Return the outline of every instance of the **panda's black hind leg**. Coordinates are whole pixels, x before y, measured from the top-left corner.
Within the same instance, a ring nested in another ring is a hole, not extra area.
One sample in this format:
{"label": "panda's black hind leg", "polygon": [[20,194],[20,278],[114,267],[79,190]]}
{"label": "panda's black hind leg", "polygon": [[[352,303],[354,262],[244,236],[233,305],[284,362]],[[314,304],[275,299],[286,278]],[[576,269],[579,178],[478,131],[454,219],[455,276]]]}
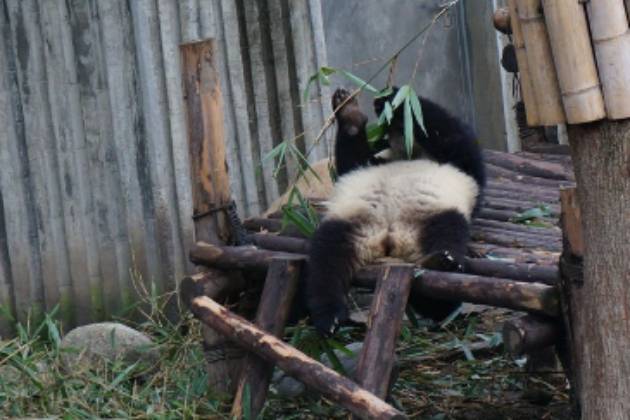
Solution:
{"label": "panda's black hind leg", "polygon": [[347,295],[354,270],[356,259],[356,252],[353,244],[354,228],[352,224],[343,220],[327,220],[321,223],[311,239],[311,247],[309,259],[308,274],[306,281],[306,295],[307,307],[313,324],[319,333],[328,336],[334,334],[339,325],[348,320]]}
{"label": "panda's black hind leg", "polygon": [[[420,245],[425,257],[419,262],[421,266],[428,269],[444,271],[463,271],[467,247],[469,239],[469,223],[461,213],[454,210],[440,213],[423,221],[421,232]],[[409,302],[416,311],[424,317],[429,318],[437,322],[441,321],[454,311],[462,303],[458,301],[441,300],[419,295],[412,291]]]}

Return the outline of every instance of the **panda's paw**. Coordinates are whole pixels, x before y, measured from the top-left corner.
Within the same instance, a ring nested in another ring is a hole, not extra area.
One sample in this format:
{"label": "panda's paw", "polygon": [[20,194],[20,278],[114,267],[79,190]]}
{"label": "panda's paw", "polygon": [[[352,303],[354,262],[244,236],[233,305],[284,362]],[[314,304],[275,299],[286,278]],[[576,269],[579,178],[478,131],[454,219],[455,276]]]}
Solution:
{"label": "panda's paw", "polygon": [[423,258],[420,264],[423,268],[452,272],[464,272],[464,265],[448,250],[441,250],[430,253]]}
{"label": "panda's paw", "polygon": [[347,308],[343,303],[339,305],[330,305],[311,311],[311,321],[316,330],[325,337],[333,336],[336,333],[340,326],[347,322],[349,316]]}
{"label": "panda's paw", "polygon": [[334,93],[332,97],[332,109],[337,110],[341,105],[340,111],[349,106],[354,106],[358,107],[358,102],[356,97],[351,97],[352,93],[343,88],[338,88]]}

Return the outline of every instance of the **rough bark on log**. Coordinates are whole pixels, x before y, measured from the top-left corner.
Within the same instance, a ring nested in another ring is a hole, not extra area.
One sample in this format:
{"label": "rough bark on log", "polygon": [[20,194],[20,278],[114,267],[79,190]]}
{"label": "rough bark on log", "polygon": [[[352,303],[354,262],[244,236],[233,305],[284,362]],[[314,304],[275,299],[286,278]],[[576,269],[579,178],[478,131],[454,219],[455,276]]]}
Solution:
{"label": "rough bark on log", "polygon": [[504,247],[492,244],[480,243],[470,243],[468,247],[469,253],[476,256],[484,256],[487,258],[502,258],[509,259],[515,263],[529,263],[543,265],[557,265],[558,261],[559,253],[529,249],[517,249]]}
{"label": "rough bark on log", "polygon": [[522,156],[488,150],[484,150],[484,160],[488,163],[521,174],[545,179],[565,181],[572,180],[572,173],[568,172],[562,165],[551,162],[536,161]]}
{"label": "rough bark on log", "polygon": [[577,393],[583,418],[626,418],[630,410],[630,364],[627,359],[630,346],[630,318],[628,314],[630,306],[630,248],[628,241],[630,234],[630,120],[620,121],[605,121],[582,125],[569,126],[569,136],[577,183],[577,196],[581,213],[584,251],[583,270],[583,280],[563,282],[563,293],[569,306],[570,314],[567,330],[570,340],[573,357],[573,386]]}
{"label": "rough bark on log", "polygon": [[424,270],[419,278],[414,281],[412,286],[413,294],[417,293],[428,297],[482,304],[513,309],[555,317],[559,315],[558,299],[555,287],[537,283],[518,282],[513,280],[492,278],[456,273],[452,273]]}
{"label": "rough bark on log", "polygon": [[394,363],[396,343],[400,333],[404,313],[411,287],[414,266],[409,264],[387,265],[382,271],[382,275],[377,285],[369,315],[367,332],[357,366],[357,383],[380,398],[385,398],[389,387],[391,373]]}
{"label": "rough bark on log", "polygon": [[218,301],[223,301],[228,297],[241,291],[245,288],[245,281],[239,274],[226,272],[206,267],[203,272],[184,277],[180,282],[179,290],[180,300],[190,308],[191,301],[195,297],[204,295]]}
{"label": "rough bark on log", "polygon": [[577,257],[583,257],[584,253],[584,243],[582,231],[582,223],[580,209],[577,200],[577,192],[575,187],[561,189],[560,194],[562,206],[561,221],[563,236],[567,239],[563,242],[567,252],[571,255]]}
{"label": "rough bark on log", "polygon": [[504,322],[502,331],[504,347],[512,355],[518,356],[538,351],[555,344],[559,338],[560,334],[560,330],[557,321],[547,319],[530,315],[521,317]]}
{"label": "rough bark on log", "polygon": [[[275,258],[271,260],[260,301],[255,321],[255,325],[265,331],[277,337],[282,337],[296,290],[301,270],[306,258],[297,256],[289,258]],[[257,418],[264,405],[273,369],[273,364],[268,363],[254,354],[248,354],[244,362],[243,367],[231,413],[231,418]],[[244,413],[243,399],[245,389],[249,389],[250,397],[249,405],[250,413]]]}
{"label": "rough bark on log", "polygon": [[479,218],[475,218],[473,221],[473,227],[500,229],[504,231],[510,231],[528,233],[536,236],[537,237],[542,237],[549,236],[555,238],[561,238],[561,230],[555,226],[549,227],[529,226],[531,225],[520,224],[509,222],[503,222]]}
{"label": "rough bark on log", "polygon": [[289,237],[277,235],[257,233],[249,235],[248,238],[252,244],[261,248],[270,250],[290,252],[300,254],[308,254],[310,249],[310,241],[306,239]]}
{"label": "rough bark on log", "polygon": [[253,352],[269,362],[274,363],[286,373],[321,393],[328,398],[362,418],[379,419],[402,419],[406,418],[403,414],[371,393],[363,389],[349,379],[342,376],[275,337],[266,333],[246,320],[232,313],[214,301],[206,297],[198,297],[192,300],[193,312],[201,321],[227,336],[249,351]]}
{"label": "rough bark on log", "polygon": [[557,188],[564,183],[571,182],[567,180],[558,180],[529,175],[525,174],[499,166],[490,163],[486,163],[486,169],[489,176],[493,178],[506,179],[514,182],[543,187],[552,188]]}
{"label": "rough bark on log", "polygon": [[[520,213],[539,206],[543,204],[538,200],[524,200],[526,199],[519,200],[511,198],[501,198],[484,195],[482,207],[483,208],[512,211]],[[552,216],[558,216],[560,209],[558,204],[545,203],[544,204],[550,212]]]}
{"label": "rough bark on log", "polygon": [[[263,271],[267,269],[271,260],[275,257],[287,257],[294,254],[290,249],[282,250],[288,252],[266,250],[249,246],[231,247],[217,247],[213,245],[198,242],[192,249],[190,253],[195,255],[195,261],[210,267],[229,269],[239,269],[257,271]],[[466,265],[469,274],[475,274],[490,277],[507,278],[527,282],[537,282],[554,285],[557,278],[557,259],[553,259],[548,265],[499,261],[487,259],[467,258]],[[378,272],[378,266],[369,266],[362,269],[363,273],[372,271],[375,280]],[[524,259],[535,259],[535,255],[519,253],[513,250],[512,256],[516,255]],[[363,274],[365,278],[370,274]]]}
{"label": "rough bark on log", "polygon": [[473,227],[471,230],[471,238],[476,241],[496,244],[504,246],[517,248],[546,250],[554,252],[560,252],[561,248],[560,238],[551,238],[547,236],[542,237],[513,231],[502,231],[490,228],[481,229]]}

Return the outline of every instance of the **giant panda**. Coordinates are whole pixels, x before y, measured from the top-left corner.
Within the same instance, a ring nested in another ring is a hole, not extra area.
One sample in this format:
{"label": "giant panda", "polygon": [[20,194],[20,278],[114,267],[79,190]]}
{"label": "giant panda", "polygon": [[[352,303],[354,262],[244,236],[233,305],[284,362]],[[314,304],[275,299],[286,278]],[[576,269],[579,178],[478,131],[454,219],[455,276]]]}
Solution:
{"label": "giant panda", "polygon": [[[369,146],[366,133],[367,118],[354,98],[345,89],[339,89],[333,94],[332,107],[336,109],[343,104],[336,114],[337,129],[335,156],[338,180],[328,201],[323,219],[311,239],[310,258],[305,290],[308,311],[313,324],[321,334],[330,335],[348,318],[347,295],[352,277],[359,267],[390,257],[416,264],[424,263],[438,269],[454,271],[463,269],[467,247],[471,217],[478,205],[485,182],[484,163],[473,129],[430,100],[420,97],[426,132],[416,125],[412,158],[407,160],[404,150],[404,107],[396,109],[386,132],[389,148],[375,155]],[[425,298],[411,294],[409,303],[423,316],[438,320],[452,312],[460,303]],[[377,98],[374,103],[375,112],[380,115],[387,101],[391,101],[397,92],[396,88],[390,96]]]}

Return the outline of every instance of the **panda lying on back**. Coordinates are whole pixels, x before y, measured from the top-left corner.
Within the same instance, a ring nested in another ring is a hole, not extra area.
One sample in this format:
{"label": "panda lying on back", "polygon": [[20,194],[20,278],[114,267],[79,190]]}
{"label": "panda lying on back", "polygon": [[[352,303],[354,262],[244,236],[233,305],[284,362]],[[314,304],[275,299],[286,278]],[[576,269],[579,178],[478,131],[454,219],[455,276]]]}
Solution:
{"label": "panda lying on back", "polygon": [[[384,257],[397,258],[410,263],[430,262],[432,268],[454,271],[463,269],[469,236],[470,218],[480,199],[485,177],[482,155],[471,128],[431,101],[420,97],[427,135],[416,124],[412,160],[407,160],[404,153],[404,112],[402,106],[397,108],[387,132],[389,146],[387,162],[383,163],[370,152],[365,129],[367,119],[353,97],[336,114],[338,128],[335,150],[336,165],[339,177],[327,206],[327,211],[311,242],[309,270],[306,286],[307,305],[314,325],[321,334],[333,334],[338,325],[348,318],[347,297],[351,279],[358,268]],[[459,302],[440,301],[412,295],[409,302],[422,315],[437,320],[444,318],[458,306]],[[338,89],[333,96],[332,105],[335,110],[350,95],[346,90]],[[390,96],[374,100],[375,112],[380,115],[386,102],[396,95],[396,89]]]}

